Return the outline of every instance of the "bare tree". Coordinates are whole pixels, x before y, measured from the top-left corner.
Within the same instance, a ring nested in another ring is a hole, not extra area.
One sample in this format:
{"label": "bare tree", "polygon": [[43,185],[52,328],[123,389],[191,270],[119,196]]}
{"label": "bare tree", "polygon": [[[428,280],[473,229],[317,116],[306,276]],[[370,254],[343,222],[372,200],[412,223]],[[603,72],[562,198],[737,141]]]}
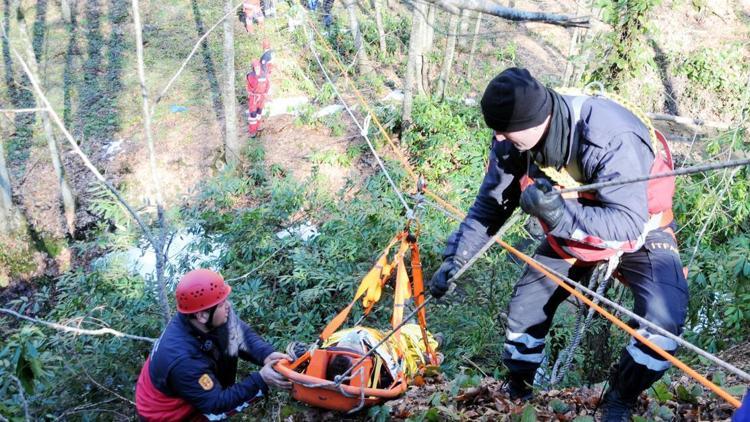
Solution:
{"label": "bare tree", "polygon": [[382,16],[382,12],[380,4],[380,0],[371,0],[371,5],[375,13],[375,17],[379,38],[379,45],[381,53],[383,57],[387,56],[387,49],[386,40],[383,21]]}
{"label": "bare tree", "polygon": [[371,73],[371,69],[365,46],[363,40],[356,11],[356,0],[344,0],[343,4],[348,13],[351,33],[354,40],[355,54],[358,61],[360,75],[361,74]]}
{"label": "bare tree", "polygon": [[442,101],[445,95],[445,89],[449,79],[456,45],[458,24],[459,22],[459,16],[450,13],[449,26],[449,32],[444,56],[437,88],[437,96],[440,101]]}
{"label": "bare tree", "polygon": [[[462,35],[468,33],[469,19],[470,12],[466,9],[461,9],[460,18],[460,27],[459,31]],[[467,37],[462,36],[459,41],[459,47],[465,51],[468,41]]]}
{"label": "bare tree", "polygon": [[471,44],[469,56],[467,63],[467,80],[471,80],[472,73],[473,69],[473,65],[474,57],[477,47],[479,38],[478,35],[481,24],[483,14],[478,12]]}
{"label": "bare tree", "polygon": [[144,120],[144,130],[148,147],[150,167],[152,178],[152,187],[157,207],[157,218],[160,231],[159,235],[151,237],[150,242],[155,252],[156,264],[156,278],[160,304],[162,308],[162,315],[165,325],[169,320],[171,314],[166,293],[165,269],[167,261],[167,231],[164,213],[164,203],[157,170],[156,157],[151,127],[151,107],[149,103],[147,86],[145,77],[142,29],[140,14],[139,0],[132,0],[133,17],[136,40],[137,65],[142,97],[142,112]]}
{"label": "bare tree", "polygon": [[412,23],[406,72],[405,73],[403,92],[404,92],[402,114],[402,122],[405,127],[410,124],[413,104],[413,98],[416,79],[422,74],[417,72],[418,49],[421,47],[421,21],[425,15],[427,7],[423,2],[413,2]]}
{"label": "bare tree", "polygon": [[17,211],[14,207],[12,201],[12,192],[9,174],[6,163],[4,143],[5,137],[3,132],[0,136],[0,234],[7,235],[15,231],[18,227],[19,220]]}
{"label": "bare tree", "polygon": [[[224,81],[223,103],[225,126],[225,159],[228,164],[238,164],[242,155],[243,144],[238,135],[236,96],[235,78],[234,27],[234,22],[230,19],[226,19],[223,23],[224,39],[223,49]],[[224,5],[224,13],[230,13],[235,9],[232,0],[225,0]]]}
{"label": "bare tree", "polygon": [[72,18],[73,8],[71,2],[76,0],[60,0],[61,11],[61,15],[64,22],[68,24],[72,23]]}
{"label": "bare tree", "polygon": [[[75,200],[71,187],[66,179],[64,167],[62,163],[59,147],[54,135],[54,131],[48,115],[46,111],[39,112],[41,118],[44,132],[47,142],[51,160],[55,173],[59,187],[63,214],[65,220],[67,231],[72,236],[75,229]],[[28,35],[23,8],[21,6],[20,1],[15,1],[13,10],[16,10],[17,24],[21,42],[25,51],[30,69],[35,74],[39,74],[39,67],[33,49],[32,43]],[[41,103],[40,99],[36,95],[36,103]]]}

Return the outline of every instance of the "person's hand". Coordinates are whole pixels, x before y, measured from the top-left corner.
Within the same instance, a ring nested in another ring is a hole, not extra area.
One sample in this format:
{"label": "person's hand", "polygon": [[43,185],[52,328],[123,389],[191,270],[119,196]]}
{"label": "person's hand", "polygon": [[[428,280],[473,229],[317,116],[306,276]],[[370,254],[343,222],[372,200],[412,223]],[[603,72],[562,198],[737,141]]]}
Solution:
{"label": "person's hand", "polygon": [[279,360],[271,361],[263,366],[259,373],[266,384],[275,388],[287,390],[291,389],[292,385],[290,381],[274,369],[273,367]]}
{"label": "person's hand", "polygon": [[538,179],[530,186],[525,189],[521,195],[520,201],[520,205],[523,211],[542,220],[547,225],[550,230],[554,229],[562,219],[564,211],[564,201],[558,190],[553,188],[549,181],[545,179]]}
{"label": "person's hand", "polygon": [[293,361],[293,359],[288,355],[284,353],[278,352],[273,352],[267,356],[264,360],[264,365],[266,365],[270,363],[275,363],[280,360],[286,360]]}
{"label": "person's hand", "polygon": [[449,281],[458,271],[460,267],[459,263],[452,258],[447,258],[441,265],[438,270],[431,279],[430,284],[430,294],[437,299],[443,296],[448,291],[450,286]]}

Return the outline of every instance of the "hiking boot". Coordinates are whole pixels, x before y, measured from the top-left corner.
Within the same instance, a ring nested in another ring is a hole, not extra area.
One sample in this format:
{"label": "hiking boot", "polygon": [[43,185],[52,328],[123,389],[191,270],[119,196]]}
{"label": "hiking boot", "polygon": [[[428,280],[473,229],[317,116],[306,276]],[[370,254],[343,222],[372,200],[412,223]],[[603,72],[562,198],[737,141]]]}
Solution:
{"label": "hiking boot", "polygon": [[533,398],[533,390],[532,388],[533,384],[534,372],[527,373],[509,373],[507,384],[505,389],[511,400],[527,401]]}
{"label": "hiking boot", "polygon": [[605,395],[600,408],[602,413],[601,420],[603,422],[627,422],[631,421],[634,407],[637,400],[630,400],[624,399],[616,389],[609,389]]}

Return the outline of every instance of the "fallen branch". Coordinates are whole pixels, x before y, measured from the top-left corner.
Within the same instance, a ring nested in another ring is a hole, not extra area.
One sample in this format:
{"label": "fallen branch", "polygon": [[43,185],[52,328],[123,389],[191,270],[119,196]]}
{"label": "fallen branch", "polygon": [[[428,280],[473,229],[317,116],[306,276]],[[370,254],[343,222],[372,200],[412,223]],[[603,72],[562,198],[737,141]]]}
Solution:
{"label": "fallen branch", "polygon": [[21,109],[0,109],[0,112],[5,113],[33,113],[47,111],[47,109],[45,108],[25,108]]}
{"label": "fallen branch", "polygon": [[157,340],[153,338],[127,334],[110,328],[88,329],[83,329],[57,323],[42,320],[26,316],[12,310],[4,308],[0,308],[0,313],[4,313],[33,323],[46,326],[60,331],[73,333],[80,335],[90,335],[94,336],[109,335],[141,341],[145,341],[153,343]]}
{"label": "fallen branch", "polygon": [[538,22],[567,27],[581,27],[588,28],[590,25],[589,17],[573,17],[560,14],[539,12],[530,12],[501,6],[489,0],[427,0],[430,2],[436,4],[454,14],[458,14],[461,9],[475,11],[517,22]]}
{"label": "fallen branch", "polygon": [[726,130],[730,128],[730,125],[722,122],[705,121],[701,119],[658,113],[646,113],[651,120],[668,121],[690,126],[710,127],[722,130]]}

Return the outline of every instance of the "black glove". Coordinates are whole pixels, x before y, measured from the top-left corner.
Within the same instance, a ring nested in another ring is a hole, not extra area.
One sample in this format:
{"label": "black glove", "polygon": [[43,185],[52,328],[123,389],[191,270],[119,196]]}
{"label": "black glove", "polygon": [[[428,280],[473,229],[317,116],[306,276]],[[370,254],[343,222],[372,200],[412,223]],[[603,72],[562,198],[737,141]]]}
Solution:
{"label": "black glove", "polygon": [[562,219],[564,211],[564,201],[558,190],[554,189],[548,180],[544,179],[538,179],[530,186],[525,189],[522,194],[520,200],[520,205],[523,211],[533,216],[537,217],[546,223],[550,230],[554,229],[558,225]]}
{"label": "black glove", "polygon": [[453,258],[447,258],[441,265],[438,270],[431,279],[430,284],[430,292],[433,297],[438,298],[442,297],[448,290],[450,286],[449,281],[458,271],[462,265]]}
{"label": "black glove", "polygon": [[239,21],[244,25],[246,25],[246,22],[247,16],[243,8],[239,8],[241,9],[238,9],[237,14]]}

